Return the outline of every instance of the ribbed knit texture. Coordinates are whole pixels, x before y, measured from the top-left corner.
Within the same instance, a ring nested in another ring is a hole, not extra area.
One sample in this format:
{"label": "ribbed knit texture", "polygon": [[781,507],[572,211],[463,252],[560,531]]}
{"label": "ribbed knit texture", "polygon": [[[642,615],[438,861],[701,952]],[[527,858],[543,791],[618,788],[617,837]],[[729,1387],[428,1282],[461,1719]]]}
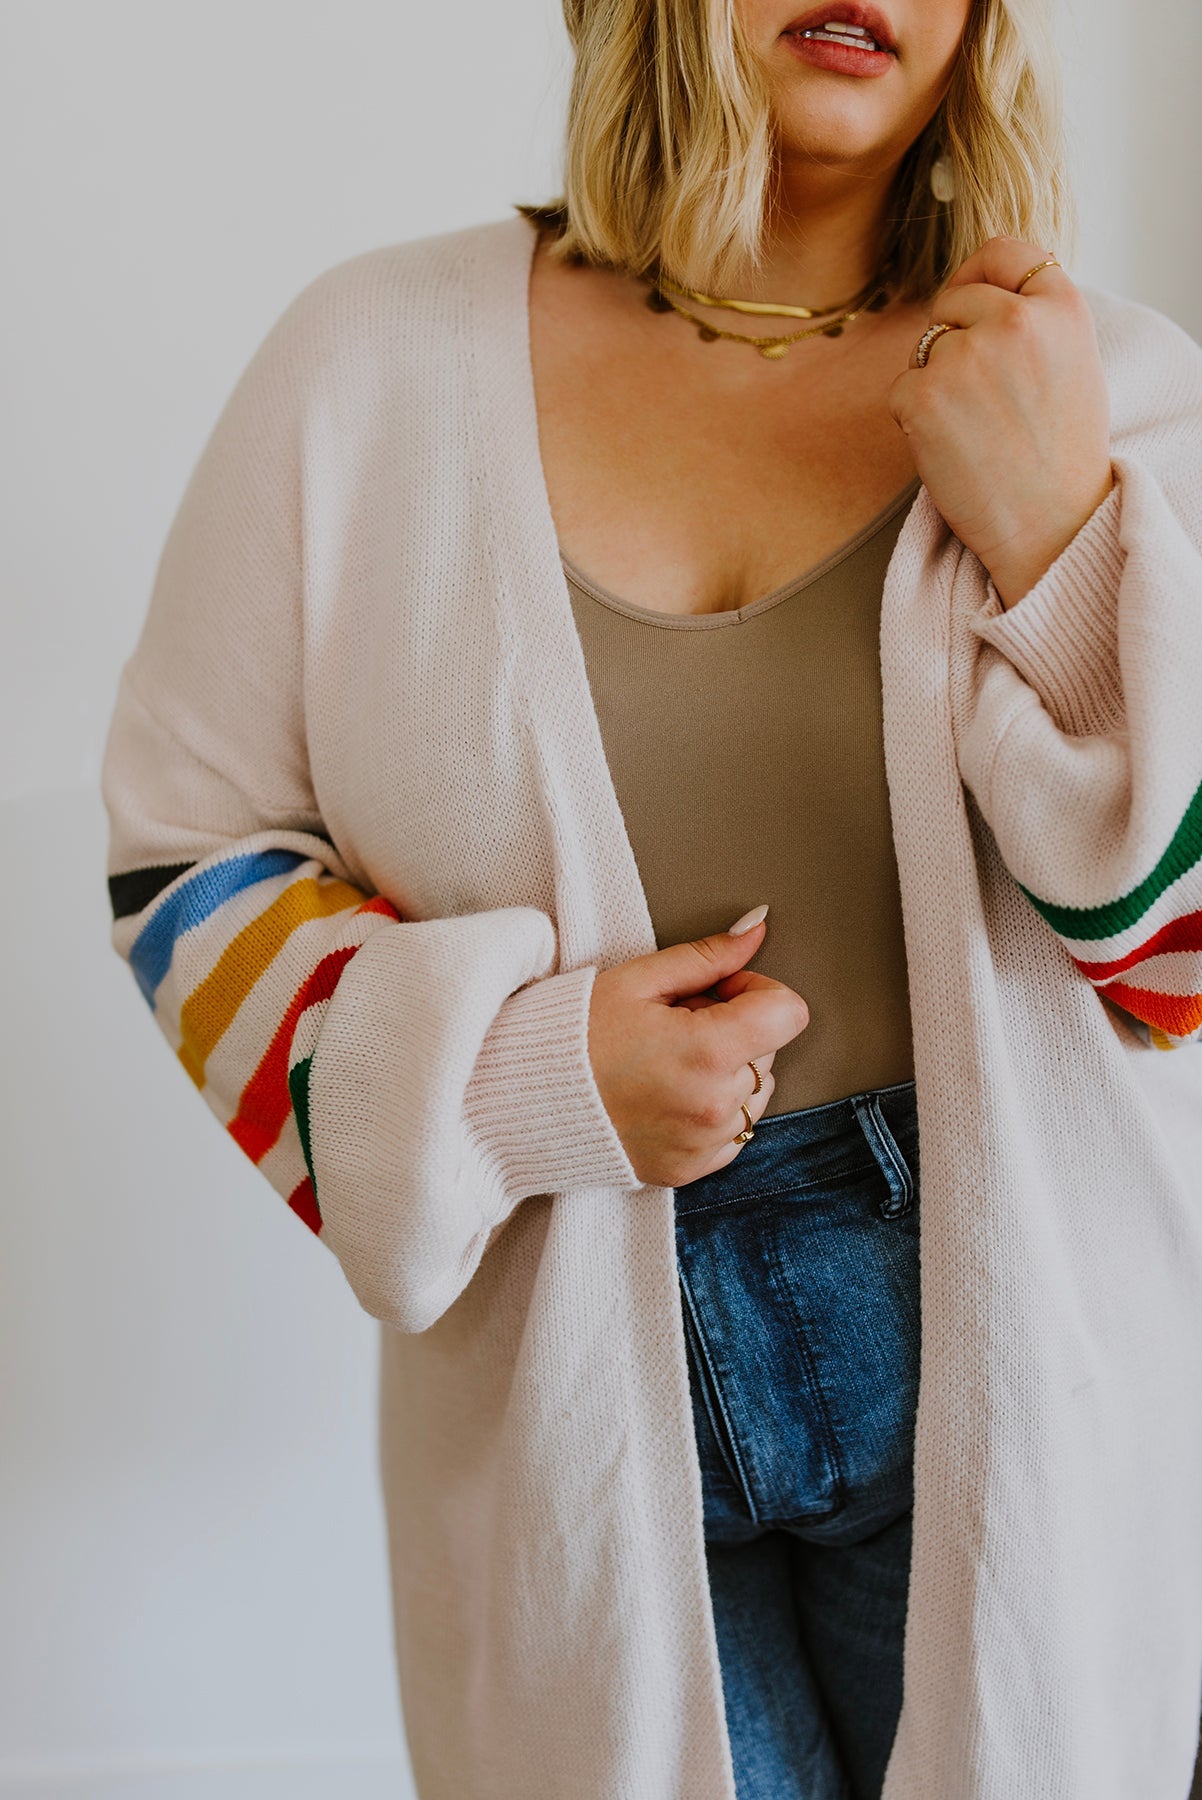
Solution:
{"label": "ribbed knit texture", "polygon": [[[359,257],[321,277],[287,310],[236,387],[193,476],[167,543],[142,635],[122,674],[104,762],[115,941],[184,1069],[222,1125],[338,1260],[361,1303],[382,1322],[382,1449],[405,1720],[421,1800],[735,1800],[708,1592],[669,1189],[640,1185],[601,1101],[587,1054],[594,974],[656,943],[601,743],[539,463],[526,311],[531,229],[518,219]],[[923,1356],[905,1700],[884,1800],[1180,1800],[1190,1785],[1202,1675],[1202,937],[1202,493],[1202,352],[1150,310],[1091,293],[1111,394],[1117,487],[1036,588],[1009,610],[921,491],[891,560],[880,621],[885,754],[904,915],[923,1149]]]}

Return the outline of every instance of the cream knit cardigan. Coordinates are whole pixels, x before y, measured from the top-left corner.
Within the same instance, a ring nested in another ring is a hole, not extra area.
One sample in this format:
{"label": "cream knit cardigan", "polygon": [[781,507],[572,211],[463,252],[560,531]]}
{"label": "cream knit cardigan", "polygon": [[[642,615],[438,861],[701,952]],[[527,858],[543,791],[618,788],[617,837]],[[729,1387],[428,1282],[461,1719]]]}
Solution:
{"label": "cream knit cardigan", "polygon": [[[236,387],[180,505],[139,642],[123,670],[104,761],[115,944],[212,1111],[336,1256],[361,1304],[382,1322],[382,1450],[405,1723],[421,1800],[734,1800],[706,1571],[668,1188],[640,1185],[600,1101],[587,1055],[587,1010],[595,971],[657,946],[596,722],[541,472],[528,345],[529,225],[515,219],[365,254],[319,277],[286,311]],[[1112,400],[1116,488],[1037,587],[1008,612],[922,489],[890,561],[881,622],[885,746],[911,985],[922,1165],[922,1353],[904,1702],[885,1800],[1185,1800],[1202,1701],[1202,1057],[1187,999],[1202,990],[1202,351],[1157,312],[1091,292]],[[1122,962],[1134,1019],[1098,994]]]}

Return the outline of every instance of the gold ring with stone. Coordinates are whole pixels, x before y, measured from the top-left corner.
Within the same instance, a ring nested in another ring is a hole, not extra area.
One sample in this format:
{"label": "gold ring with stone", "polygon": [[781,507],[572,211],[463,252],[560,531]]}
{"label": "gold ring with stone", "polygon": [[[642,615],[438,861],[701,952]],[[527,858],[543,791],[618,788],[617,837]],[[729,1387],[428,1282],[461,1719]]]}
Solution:
{"label": "gold ring with stone", "polygon": [[919,340],[915,353],[917,367],[922,368],[926,366],[932,345],[942,333],[962,328],[953,324],[947,323],[937,323],[927,329]]}

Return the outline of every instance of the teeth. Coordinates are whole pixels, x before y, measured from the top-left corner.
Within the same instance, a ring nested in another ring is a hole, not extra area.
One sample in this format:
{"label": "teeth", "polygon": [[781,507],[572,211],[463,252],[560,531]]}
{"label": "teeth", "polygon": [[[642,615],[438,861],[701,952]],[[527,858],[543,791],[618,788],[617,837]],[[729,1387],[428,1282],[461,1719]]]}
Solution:
{"label": "teeth", "polygon": [[804,38],[820,41],[840,42],[847,47],[869,51],[875,51],[879,48],[875,40],[864,27],[831,21],[826,23],[820,28],[807,29],[801,34]]}

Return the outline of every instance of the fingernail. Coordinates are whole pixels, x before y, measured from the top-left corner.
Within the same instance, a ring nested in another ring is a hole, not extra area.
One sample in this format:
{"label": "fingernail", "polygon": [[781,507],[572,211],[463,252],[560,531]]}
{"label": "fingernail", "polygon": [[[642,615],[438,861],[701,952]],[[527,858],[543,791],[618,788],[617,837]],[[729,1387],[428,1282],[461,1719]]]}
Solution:
{"label": "fingernail", "polygon": [[728,935],[741,935],[761,922],[769,909],[768,904],[764,904],[748,912],[728,928]]}

